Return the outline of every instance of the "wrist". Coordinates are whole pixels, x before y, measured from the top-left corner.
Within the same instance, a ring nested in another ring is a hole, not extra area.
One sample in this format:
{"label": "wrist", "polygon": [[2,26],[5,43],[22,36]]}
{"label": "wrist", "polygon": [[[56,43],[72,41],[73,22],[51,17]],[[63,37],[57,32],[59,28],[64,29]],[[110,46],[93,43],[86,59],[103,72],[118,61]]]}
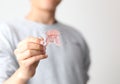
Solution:
{"label": "wrist", "polygon": [[27,82],[30,78],[25,75],[21,69],[18,69],[16,73],[17,73],[17,74],[16,78],[24,82]]}
{"label": "wrist", "polygon": [[8,83],[13,84],[27,84],[27,81],[30,79],[28,79],[22,74],[20,69],[18,69],[9,79],[3,82],[3,84],[10,84]]}

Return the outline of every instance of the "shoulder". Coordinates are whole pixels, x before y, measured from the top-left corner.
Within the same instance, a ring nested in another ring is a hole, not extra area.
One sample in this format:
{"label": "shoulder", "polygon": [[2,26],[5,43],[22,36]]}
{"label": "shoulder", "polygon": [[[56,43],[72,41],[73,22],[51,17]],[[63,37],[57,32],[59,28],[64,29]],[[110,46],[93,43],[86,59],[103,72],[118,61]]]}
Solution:
{"label": "shoulder", "polygon": [[19,25],[24,24],[23,20],[22,22],[21,19],[15,18],[17,19],[12,19],[4,21],[0,21],[0,26],[4,28],[3,29],[5,28],[6,30],[6,28],[12,30],[17,29],[16,26],[21,26]]}
{"label": "shoulder", "polygon": [[72,37],[75,41],[75,39],[78,40],[84,40],[84,37],[81,31],[78,29],[67,24],[67,25],[60,22],[60,27],[62,28],[63,32],[66,32],[64,33],[68,34],[68,36]]}
{"label": "shoulder", "polygon": [[12,21],[0,21],[0,31],[4,31],[7,32],[10,31],[8,32],[12,31],[13,27],[12,29]]}
{"label": "shoulder", "polygon": [[7,35],[9,35],[11,32],[10,26],[6,23],[8,22],[0,22],[0,34]]}
{"label": "shoulder", "polygon": [[19,24],[18,23],[18,21],[14,19],[12,19],[8,21],[0,21],[0,33],[8,36],[14,35],[18,29],[15,25]]}
{"label": "shoulder", "polygon": [[4,42],[11,45],[13,44],[14,34],[14,29],[9,22],[5,21],[1,21],[3,22],[0,22],[0,37],[2,41],[3,42]]}
{"label": "shoulder", "polygon": [[69,40],[74,42],[81,47],[83,49],[85,50],[83,51],[88,51],[89,49],[89,47],[86,39],[83,34],[80,30],[81,29],[78,29],[74,27],[61,23],[59,24],[61,24],[61,28],[65,28],[62,30],[66,30],[64,32],[68,34],[68,37],[67,38],[71,39]]}

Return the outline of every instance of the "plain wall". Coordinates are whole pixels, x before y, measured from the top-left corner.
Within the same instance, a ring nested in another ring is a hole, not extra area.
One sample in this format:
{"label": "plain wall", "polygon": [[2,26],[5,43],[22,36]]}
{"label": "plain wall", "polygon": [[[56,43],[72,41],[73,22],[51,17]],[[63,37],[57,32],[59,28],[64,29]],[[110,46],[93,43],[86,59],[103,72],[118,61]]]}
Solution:
{"label": "plain wall", "polygon": [[[89,80],[88,84],[120,84],[120,0],[63,0],[63,1],[59,7],[57,13],[57,19],[69,25],[73,26],[81,31],[81,32],[84,36],[90,48],[91,54],[91,58],[92,62],[89,73],[90,75],[90,82]],[[0,0],[0,21],[7,20],[14,18],[20,18],[24,16],[28,11],[29,9],[29,5],[28,1],[30,0]]]}

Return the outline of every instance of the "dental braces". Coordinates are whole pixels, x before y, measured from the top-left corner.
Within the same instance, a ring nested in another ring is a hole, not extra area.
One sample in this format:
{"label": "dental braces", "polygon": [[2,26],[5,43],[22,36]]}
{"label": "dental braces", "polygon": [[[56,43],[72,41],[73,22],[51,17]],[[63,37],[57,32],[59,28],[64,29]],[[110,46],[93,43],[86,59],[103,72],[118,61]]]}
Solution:
{"label": "dental braces", "polygon": [[54,29],[50,30],[45,33],[46,37],[46,38],[43,43],[44,46],[46,46],[51,43],[53,43],[57,45],[58,46],[62,45],[61,44],[60,37],[60,32],[58,30]]}

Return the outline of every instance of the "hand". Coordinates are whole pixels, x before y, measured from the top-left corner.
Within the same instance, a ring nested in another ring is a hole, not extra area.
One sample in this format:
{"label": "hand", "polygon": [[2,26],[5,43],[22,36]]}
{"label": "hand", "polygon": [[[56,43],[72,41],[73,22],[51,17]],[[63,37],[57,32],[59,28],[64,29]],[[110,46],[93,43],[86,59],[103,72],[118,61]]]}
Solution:
{"label": "hand", "polygon": [[43,44],[44,40],[45,39],[41,38],[30,37],[22,41],[18,44],[17,48],[14,52],[15,55],[20,66],[18,72],[19,70],[19,74],[18,75],[22,78],[26,80],[27,80],[34,76],[36,69],[37,66],[40,60],[49,57],[46,55],[46,51],[45,53],[46,49],[44,45]]}

